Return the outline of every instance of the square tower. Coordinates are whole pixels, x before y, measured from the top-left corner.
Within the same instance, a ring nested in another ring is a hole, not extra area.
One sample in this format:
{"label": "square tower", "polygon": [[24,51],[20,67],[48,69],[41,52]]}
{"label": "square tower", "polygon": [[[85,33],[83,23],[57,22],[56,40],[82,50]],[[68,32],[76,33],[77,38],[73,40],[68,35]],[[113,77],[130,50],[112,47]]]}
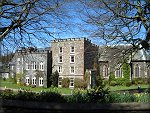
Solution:
{"label": "square tower", "polygon": [[98,50],[98,46],[91,43],[91,41],[87,39],[83,38],[72,38],[70,39],[64,39],[54,40],[51,42],[52,46],[51,45],[52,55],[52,68],[53,66],[52,72],[54,72],[57,70],[59,74],[59,84],[57,85],[61,86],[61,80],[66,77],[70,79],[70,84],[69,88],[74,87],[74,79],[77,78],[83,79],[83,75],[84,75],[86,69],[91,69],[93,68],[94,58],[98,57],[97,56]]}

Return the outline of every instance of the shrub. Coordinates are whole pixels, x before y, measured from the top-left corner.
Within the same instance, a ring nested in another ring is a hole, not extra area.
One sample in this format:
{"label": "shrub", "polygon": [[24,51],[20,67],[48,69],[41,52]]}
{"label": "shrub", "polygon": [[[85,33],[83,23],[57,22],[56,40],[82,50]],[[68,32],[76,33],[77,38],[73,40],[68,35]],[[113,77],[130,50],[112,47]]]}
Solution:
{"label": "shrub", "polygon": [[62,87],[64,88],[68,88],[70,83],[70,79],[68,78],[63,78],[62,81]]}
{"label": "shrub", "polygon": [[109,77],[109,82],[114,81],[115,81],[115,75],[113,74],[112,73]]}
{"label": "shrub", "polygon": [[78,88],[85,89],[87,88],[87,83],[82,79],[76,78],[74,81],[74,88]]}
{"label": "shrub", "polygon": [[39,100],[37,101],[51,102],[65,102],[65,100],[63,96],[60,96],[62,95],[56,92],[52,92],[50,91],[48,92],[42,92],[38,94],[36,98]]}
{"label": "shrub", "polygon": [[148,79],[142,78],[134,78],[132,81],[132,83],[136,85],[141,84],[147,84],[148,83]]}
{"label": "shrub", "polygon": [[55,71],[51,76],[50,78],[53,86],[56,87],[58,87],[58,81],[59,75],[58,71]]}
{"label": "shrub", "polygon": [[127,93],[120,93],[112,92],[114,93],[109,93],[107,96],[108,99],[110,103],[116,103],[129,102],[135,102],[136,98],[134,95]]}
{"label": "shrub", "polygon": [[69,103],[86,103],[90,102],[90,99],[88,95],[87,94],[86,92],[85,94],[78,92],[74,92],[73,94],[65,97],[66,101]]}
{"label": "shrub", "polygon": [[115,81],[110,81],[109,85],[112,86],[116,86],[117,84],[117,82]]}

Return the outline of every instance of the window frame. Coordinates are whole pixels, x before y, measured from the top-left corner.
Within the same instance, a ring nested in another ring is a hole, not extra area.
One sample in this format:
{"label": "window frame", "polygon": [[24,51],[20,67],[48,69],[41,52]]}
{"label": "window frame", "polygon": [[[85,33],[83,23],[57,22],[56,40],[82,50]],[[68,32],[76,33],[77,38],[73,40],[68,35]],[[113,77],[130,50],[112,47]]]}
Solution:
{"label": "window frame", "polygon": [[58,66],[58,72],[61,73],[62,73],[62,66]]}
{"label": "window frame", "polygon": [[43,79],[44,81],[43,77],[39,77],[39,86],[44,86],[44,82]]}
{"label": "window frame", "polygon": [[70,66],[70,72],[71,74],[75,74],[75,67],[74,66]]}
{"label": "window frame", "polygon": [[75,48],[76,47],[72,46],[70,48],[70,53],[75,53]]}
{"label": "window frame", "polygon": [[59,56],[59,60],[58,58],[60,64],[61,63],[63,62],[63,56]]}
{"label": "window frame", "polygon": [[[74,55],[70,55],[70,63],[75,63],[75,56]],[[73,58],[73,59],[72,60],[72,58]]]}

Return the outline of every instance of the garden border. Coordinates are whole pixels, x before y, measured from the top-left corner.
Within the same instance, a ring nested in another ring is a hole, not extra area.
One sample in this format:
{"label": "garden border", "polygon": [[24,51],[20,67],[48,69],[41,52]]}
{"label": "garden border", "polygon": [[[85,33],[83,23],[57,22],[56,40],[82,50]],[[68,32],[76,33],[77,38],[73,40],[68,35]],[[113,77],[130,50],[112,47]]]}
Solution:
{"label": "garden border", "polygon": [[81,111],[79,110],[86,111],[96,111],[96,110],[116,111],[120,110],[127,111],[150,111],[150,103],[134,103],[136,102],[130,103],[104,103],[100,104],[92,103],[55,103],[41,102],[29,101],[13,100],[7,100],[1,99],[1,103],[2,109],[5,108],[15,108],[28,109],[33,110],[31,109],[40,110],[45,110],[62,111]]}

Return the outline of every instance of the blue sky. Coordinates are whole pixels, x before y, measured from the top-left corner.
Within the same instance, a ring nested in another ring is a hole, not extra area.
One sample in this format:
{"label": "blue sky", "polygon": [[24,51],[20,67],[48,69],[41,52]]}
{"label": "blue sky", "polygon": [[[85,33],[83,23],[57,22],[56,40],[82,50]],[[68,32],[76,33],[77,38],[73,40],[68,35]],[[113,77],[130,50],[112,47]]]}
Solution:
{"label": "blue sky", "polygon": [[[62,38],[60,39],[69,38],[75,38],[84,37],[88,38],[94,43],[98,45],[102,45],[106,44],[104,40],[101,39],[101,37],[94,37],[96,38],[91,37],[91,31],[95,31],[97,30],[97,26],[89,24],[87,24],[83,21],[87,19],[82,13],[79,13],[84,10],[85,10],[85,7],[78,2],[76,0],[75,2],[71,2],[67,4],[65,4],[64,9],[65,10],[67,11],[67,14],[69,14],[70,18],[65,18],[64,16],[63,25],[57,18],[57,17],[46,17],[48,21],[51,21],[51,25],[50,23],[49,26],[53,26],[51,28],[47,28],[48,31],[50,31],[52,36],[47,35],[44,33],[36,33],[36,35],[40,38],[39,40],[33,36],[31,36],[31,44],[29,43],[22,43],[17,46],[9,44],[10,43],[14,43],[12,38],[7,37],[7,42],[5,39],[3,44],[8,46],[4,48],[5,50],[7,49],[10,51],[15,51],[16,49],[17,48],[21,46],[36,46],[40,48],[45,47],[51,46],[50,45],[50,41],[55,39]],[[143,27],[142,28],[137,36],[137,37],[144,38],[146,33],[146,32]],[[86,10],[94,13],[91,9],[89,10],[90,9]],[[20,40],[16,40],[16,43],[19,43]],[[115,43],[115,41],[113,42],[112,40],[111,44]],[[47,24],[43,23],[41,24],[45,24],[47,26],[49,25]],[[22,39],[26,42],[28,41],[26,40]],[[26,34],[25,37],[28,37]],[[46,39],[47,41],[43,40]],[[9,35],[12,36],[12,34]],[[5,22],[7,23],[6,20]],[[62,28],[61,30],[59,29]],[[122,43],[124,42],[119,42]]]}

